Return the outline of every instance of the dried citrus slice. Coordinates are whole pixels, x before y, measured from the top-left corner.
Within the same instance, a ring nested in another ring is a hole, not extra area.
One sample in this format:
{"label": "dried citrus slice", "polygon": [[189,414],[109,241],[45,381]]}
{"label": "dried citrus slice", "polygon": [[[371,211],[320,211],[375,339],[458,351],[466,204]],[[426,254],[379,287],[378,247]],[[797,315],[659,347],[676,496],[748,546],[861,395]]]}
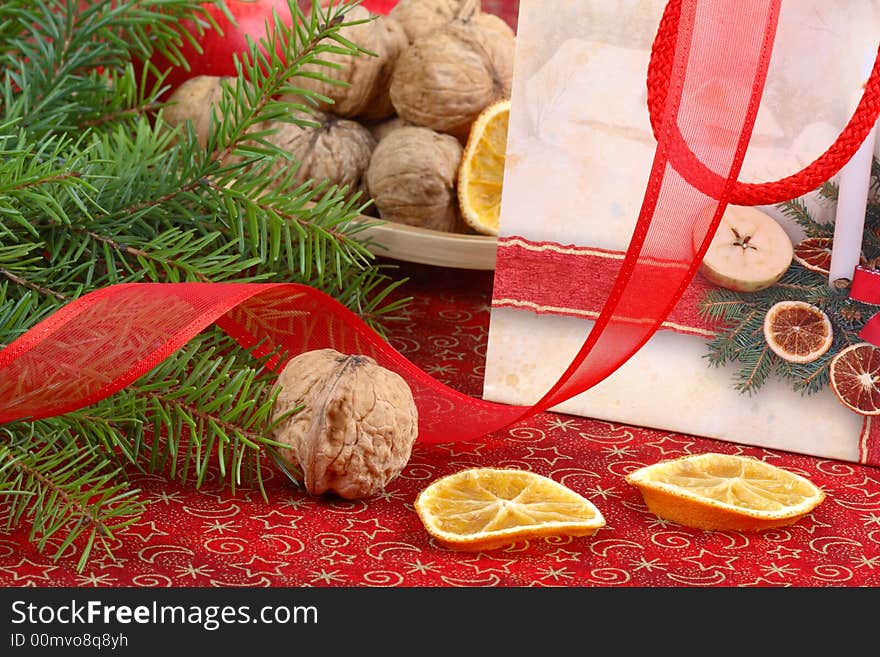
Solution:
{"label": "dried citrus slice", "polygon": [[815,361],[827,352],[833,341],[833,329],[829,318],[822,310],[808,303],[799,301],[783,301],[775,304],[768,311],[764,319],[763,332],[768,347],[785,361],[793,363],[809,363]]}
{"label": "dried citrus slice", "polygon": [[[831,257],[833,244],[833,238],[827,237],[811,237],[800,241],[794,248],[794,260],[809,270],[824,274],[829,274],[830,270]],[[864,256],[860,256],[860,263],[863,267],[866,263]]]}
{"label": "dried citrus slice", "polygon": [[824,492],[807,478],[751,457],[713,453],[704,453],[664,461],[643,467],[628,474],[625,481],[639,489],[650,511],[660,517],[693,528],[713,530],[752,531],[792,524],[809,513],[824,500]]}
{"label": "dried citrus slice", "polygon": [[474,122],[466,145],[458,175],[458,196],[462,217],[469,226],[479,233],[489,235],[498,234],[510,107],[510,100],[501,100],[487,107]]}
{"label": "dried citrus slice", "polygon": [[869,343],[858,343],[840,351],[831,361],[829,374],[831,386],[838,399],[847,407],[863,415],[880,415],[880,349]]}
{"label": "dried citrus slice", "polygon": [[526,470],[485,468],[471,468],[436,480],[421,492],[415,501],[415,509],[427,531],[441,544],[452,549],[472,551],[488,550],[529,538],[547,536],[589,536],[606,523],[603,516],[591,502],[554,480]]}
{"label": "dried citrus slice", "polygon": [[805,239],[797,243],[794,249],[794,260],[809,270],[825,274],[830,273],[830,265],[833,241],[832,238],[815,237]]}

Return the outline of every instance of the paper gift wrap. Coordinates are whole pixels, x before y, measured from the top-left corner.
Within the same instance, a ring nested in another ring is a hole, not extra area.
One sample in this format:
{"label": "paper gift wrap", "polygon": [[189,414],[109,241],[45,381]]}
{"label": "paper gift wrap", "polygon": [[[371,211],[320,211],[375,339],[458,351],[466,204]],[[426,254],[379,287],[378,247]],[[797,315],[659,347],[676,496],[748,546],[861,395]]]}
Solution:
{"label": "paper gift wrap", "polygon": [[[647,107],[646,81],[650,52],[666,2],[659,0],[557,0],[549,12],[544,0],[521,1],[494,295],[489,337],[484,398],[511,404],[533,404],[554,384],[581,347],[606,296],[635,226],[656,148]],[[712,328],[699,318],[696,306],[709,284],[698,275],[662,329],[631,359],[601,383],[555,408],[560,412],[851,461],[865,460],[866,423],[863,417],[845,408],[827,387],[818,394],[803,396],[783,381],[771,381],[750,397],[734,389],[732,369],[709,367],[705,357]],[[880,0],[799,0],[783,3],[766,89],[740,179],[747,182],[773,181],[803,169],[833,143],[849,119],[865,74],[862,62],[876,54],[880,35]],[[833,221],[834,208],[822,204],[817,194],[803,198],[819,221]],[[777,218],[795,242],[804,236],[776,207],[758,208]]]}

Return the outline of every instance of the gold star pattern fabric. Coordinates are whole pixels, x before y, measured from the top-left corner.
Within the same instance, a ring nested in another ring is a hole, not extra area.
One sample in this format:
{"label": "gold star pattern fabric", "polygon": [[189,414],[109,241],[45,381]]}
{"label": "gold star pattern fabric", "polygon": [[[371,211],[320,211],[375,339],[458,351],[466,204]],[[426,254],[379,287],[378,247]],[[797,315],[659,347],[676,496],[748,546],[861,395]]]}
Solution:
{"label": "gold star pattern fabric", "polygon": [[[0,531],[0,586],[75,587],[361,587],[384,586],[419,587],[575,587],[880,586],[880,472],[875,468],[546,412],[512,428],[469,442],[416,446],[409,465],[380,495],[357,501],[308,497],[279,472],[269,471],[266,501],[255,491],[228,492],[209,481],[200,490],[172,482],[161,476],[130,473],[134,484],[151,503],[140,521],[123,530],[112,544],[113,558],[97,551],[81,573],[76,571],[77,555],[72,545],[57,562],[31,547],[27,525]],[[412,506],[419,492],[437,478],[470,467],[522,468],[550,477],[594,502],[608,523],[591,537],[534,539],[484,553],[453,552],[437,545],[425,530]],[[757,533],[709,532],[687,528],[650,514],[637,490],[624,482],[624,476],[638,467],[671,457],[710,451],[751,455],[806,476],[826,491],[827,501],[795,525]],[[399,274],[411,278],[399,294],[414,297],[405,320],[391,325],[390,343],[423,369],[438,368],[452,385],[468,395],[481,395],[492,282],[492,272],[444,270],[405,264]]]}

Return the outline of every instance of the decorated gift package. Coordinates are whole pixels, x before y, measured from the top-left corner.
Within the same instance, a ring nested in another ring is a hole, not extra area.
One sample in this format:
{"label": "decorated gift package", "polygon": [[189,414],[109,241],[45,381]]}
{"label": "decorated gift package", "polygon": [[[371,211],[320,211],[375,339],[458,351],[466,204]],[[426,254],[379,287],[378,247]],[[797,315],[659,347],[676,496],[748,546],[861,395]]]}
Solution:
{"label": "decorated gift package", "polygon": [[[877,51],[880,22],[880,2],[806,1],[782,2],[763,93],[741,171],[714,240],[701,261],[698,254],[705,233],[699,229],[716,209],[705,189],[665,206],[661,195],[653,227],[668,217],[671,228],[648,237],[616,321],[619,332],[629,323],[663,321],[659,329],[634,356],[591,389],[559,403],[558,410],[574,414],[834,458],[880,464],[880,438],[872,419],[879,410],[877,352],[862,331],[877,310],[873,268],[880,254],[877,177],[869,183],[875,129],[844,170],[829,179],[798,172],[835,149],[860,100]],[[561,0],[550,13],[541,1],[525,0],[521,6],[485,388],[486,398],[507,403],[532,404],[567,370],[626,272],[625,255],[643,237],[643,192],[655,184],[656,156],[670,66],[664,43],[676,39],[676,3]],[[688,149],[720,173],[725,148],[732,152],[738,138],[737,88],[748,64],[733,59],[682,88],[681,111],[701,113],[704,124],[678,122]],[[735,2],[714,19],[718,52],[736,51],[726,34],[740,35],[746,11]],[[669,295],[661,268],[684,269],[700,266],[666,317],[658,308],[657,296]],[[684,155],[665,172],[668,190],[680,175],[686,184],[701,185]],[[691,235],[676,228],[683,225],[698,227]],[[857,264],[864,268],[850,284]]]}

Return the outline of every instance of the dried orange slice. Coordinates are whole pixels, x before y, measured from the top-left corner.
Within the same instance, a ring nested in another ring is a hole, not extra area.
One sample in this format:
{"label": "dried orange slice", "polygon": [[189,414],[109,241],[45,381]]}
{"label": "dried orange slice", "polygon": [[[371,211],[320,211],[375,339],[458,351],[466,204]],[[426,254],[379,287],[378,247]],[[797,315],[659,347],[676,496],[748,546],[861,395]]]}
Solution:
{"label": "dried orange slice", "polygon": [[858,343],[840,351],[831,361],[829,373],[832,390],[843,404],[852,410],[863,415],[880,415],[880,349],[869,343]]}
{"label": "dried orange slice", "polygon": [[783,301],[775,304],[767,312],[763,326],[764,337],[769,348],[783,360],[793,363],[809,363],[815,361],[827,352],[833,341],[833,330],[829,317],[820,309],[803,301]]}
{"label": "dried orange slice", "polygon": [[[827,237],[811,237],[800,241],[794,248],[794,260],[807,269],[823,274],[830,274],[830,269],[831,258],[833,243],[833,238]],[[860,259],[860,264],[864,266],[866,261],[863,255]]]}
{"label": "dried orange slice", "polygon": [[832,238],[815,237],[805,239],[795,244],[794,255],[794,260],[809,270],[825,274],[830,273],[830,265],[833,241]]}
{"label": "dried orange slice", "polygon": [[415,509],[427,531],[441,544],[452,549],[470,551],[489,550],[530,538],[549,536],[588,536],[606,524],[603,516],[591,502],[556,481],[529,471],[515,469],[471,468],[436,480],[421,492],[415,501]]}
{"label": "dried orange slice", "polygon": [[824,492],[807,478],[751,457],[716,453],[704,453],[664,461],[643,467],[628,474],[624,480],[639,489],[650,511],[660,517],[689,527],[710,530],[753,531],[792,524],[809,513],[824,500]]}
{"label": "dried orange slice", "polygon": [[462,216],[466,224],[482,235],[498,235],[509,118],[510,100],[501,100],[487,107],[473,123],[458,174],[458,197]]}

